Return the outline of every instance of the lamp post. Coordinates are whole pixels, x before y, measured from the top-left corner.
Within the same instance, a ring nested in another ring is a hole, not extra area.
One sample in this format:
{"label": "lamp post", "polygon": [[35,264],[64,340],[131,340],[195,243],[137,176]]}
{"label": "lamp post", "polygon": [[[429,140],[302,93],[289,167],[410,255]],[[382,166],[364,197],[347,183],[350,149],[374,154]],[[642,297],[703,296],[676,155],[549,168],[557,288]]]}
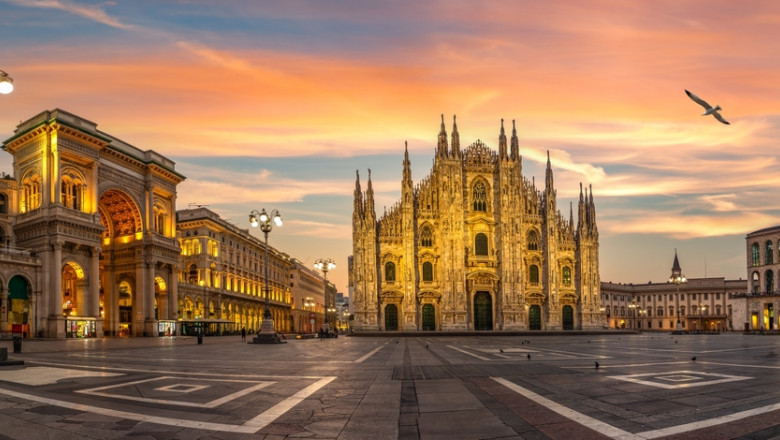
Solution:
{"label": "lamp post", "polygon": [[275,331],[273,320],[270,310],[269,269],[269,255],[268,236],[275,224],[278,228],[282,226],[282,218],[280,213],[275,209],[271,211],[270,216],[263,207],[262,211],[252,210],[249,215],[249,222],[252,227],[259,227],[264,234],[265,244],[264,286],[265,294],[265,305],[263,318],[257,338],[254,338],[254,343],[283,343]]}
{"label": "lamp post", "polygon": [[321,258],[315,261],[314,268],[323,272],[324,280],[324,291],[325,317],[324,331],[329,332],[329,315],[332,315],[333,310],[333,304],[330,302],[327,287],[328,283],[327,278],[327,273],[336,267],[335,262],[329,258],[325,259]]}
{"label": "lamp post", "polygon": [[669,282],[674,283],[676,286],[677,315],[677,324],[674,333],[682,333],[682,326],[680,318],[680,306],[679,302],[680,298],[680,284],[684,284],[687,283],[687,279],[683,275],[679,274],[674,274],[670,277]]}
{"label": "lamp post", "polygon": [[628,305],[628,306],[633,323],[632,324],[632,328],[633,330],[636,326],[636,310],[638,306],[638,304],[634,301],[636,300],[632,300],[632,303]]}
{"label": "lamp post", "polygon": [[708,306],[700,302],[699,306],[700,318],[700,325],[699,330],[701,333],[704,329],[703,328],[703,315],[704,311],[707,307]]}
{"label": "lamp post", "polygon": [[0,94],[8,94],[12,92],[14,88],[13,83],[13,79],[4,71],[0,69]]}

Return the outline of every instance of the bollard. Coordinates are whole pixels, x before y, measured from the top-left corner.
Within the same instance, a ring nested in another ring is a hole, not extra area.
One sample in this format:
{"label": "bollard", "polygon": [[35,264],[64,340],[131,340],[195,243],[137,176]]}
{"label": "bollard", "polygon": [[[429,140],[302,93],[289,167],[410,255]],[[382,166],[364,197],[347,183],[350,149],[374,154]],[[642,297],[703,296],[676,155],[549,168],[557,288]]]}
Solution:
{"label": "bollard", "polygon": [[13,339],[13,353],[21,353],[22,351],[22,340],[20,336],[14,336]]}

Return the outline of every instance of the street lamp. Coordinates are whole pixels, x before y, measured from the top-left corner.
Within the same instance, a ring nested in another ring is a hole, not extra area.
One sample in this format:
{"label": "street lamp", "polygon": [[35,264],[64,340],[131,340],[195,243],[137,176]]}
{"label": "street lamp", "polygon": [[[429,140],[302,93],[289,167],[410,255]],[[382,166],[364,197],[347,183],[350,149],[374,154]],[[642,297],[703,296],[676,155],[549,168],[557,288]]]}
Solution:
{"label": "street lamp", "polygon": [[636,326],[636,309],[638,305],[635,300],[632,300],[632,303],[628,305],[629,311],[633,321],[632,328],[633,330]]}
{"label": "street lamp", "polygon": [[703,328],[703,315],[704,311],[707,307],[708,306],[700,302],[699,306],[700,316],[700,325],[699,330],[701,333],[704,329]]}
{"label": "street lamp", "polygon": [[275,224],[278,228],[282,226],[282,218],[280,213],[275,209],[271,211],[269,216],[264,208],[259,212],[256,210],[252,210],[249,215],[249,222],[252,227],[259,227],[264,234],[265,244],[264,291],[265,289],[265,306],[263,318],[258,336],[254,341],[256,343],[281,343],[282,341],[276,333],[274,327],[273,319],[270,310],[269,271],[269,255],[268,236]]}
{"label": "street lamp", "polygon": [[674,274],[670,277],[669,282],[676,284],[677,317],[677,323],[675,333],[682,333],[682,326],[680,318],[680,307],[679,303],[680,297],[680,284],[684,284],[688,282],[684,275],[678,274]]}
{"label": "street lamp", "polygon": [[324,280],[324,302],[326,311],[324,328],[326,332],[329,331],[328,315],[333,313],[333,306],[329,300],[327,285],[328,285],[327,276],[328,271],[335,269],[336,266],[334,261],[329,258],[325,259],[321,258],[316,260],[314,264],[314,268],[323,272]]}
{"label": "street lamp", "polygon": [[13,79],[4,71],[0,69],[0,94],[8,94],[12,92],[14,88],[13,83]]}

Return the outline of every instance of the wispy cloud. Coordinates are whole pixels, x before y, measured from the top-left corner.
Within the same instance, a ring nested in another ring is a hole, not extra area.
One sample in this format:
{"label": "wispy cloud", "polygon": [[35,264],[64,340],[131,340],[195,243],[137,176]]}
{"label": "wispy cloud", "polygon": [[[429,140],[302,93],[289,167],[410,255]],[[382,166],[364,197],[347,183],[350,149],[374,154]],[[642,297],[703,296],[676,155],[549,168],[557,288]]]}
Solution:
{"label": "wispy cloud", "polygon": [[133,25],[123,23],[118,19],[107,14],[103,8],[106,6],[114,6],[117,2],[109,1],[94,5],[86,5],[66,0],[7,0],[7,2],[14,4],[18,6],[61,10],[117,29],[134,29]]}

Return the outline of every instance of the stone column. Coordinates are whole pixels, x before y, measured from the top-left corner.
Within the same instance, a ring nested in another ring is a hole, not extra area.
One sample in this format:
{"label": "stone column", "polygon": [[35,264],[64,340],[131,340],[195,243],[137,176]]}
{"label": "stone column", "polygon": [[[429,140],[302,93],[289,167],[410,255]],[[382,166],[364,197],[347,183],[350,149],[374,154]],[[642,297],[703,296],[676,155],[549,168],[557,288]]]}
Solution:
{"label": "stone column", "polygon": [[145,259],[144,270],[145,274],[143,280],[144,289],[143,293],[144,299],[143,311],[144,323],[144,336],[157,336],[158,334],[157,321],[154,315],[154,299],[155,291],[154,287],[155,275],[155,265],[153,260],[151,258]]}
{"label": "stone column", "polygon": [[146,285],[145,278],[146,272],[145,267],[145,263],[142,258],[141,260],[136,262],[135,273],[135,282],[132,300],[132,315],[131,320],[133,328],[131,334],[138,336],[144,336],[144,316],[146,297],[144,290]]}
{"label": "stone column", "polygon": [[62,338],[65,337],[65,317],[63,316],[62,301],[62,251],[63,241],[57,241],[52,244],[53,252],[49,261],[50,283],[47,294],[49,299],[49,319],[47,332],[50,337]]}
{"label": "stone column", "polygon": [[100,247],[91,247],[90,269],[89,282],[87,287],[89,291],[88,296],[88,302],[87,315],[96,318],[96,336],[103,336],[103,319],[100,313],[100,272],[99,267]]}

